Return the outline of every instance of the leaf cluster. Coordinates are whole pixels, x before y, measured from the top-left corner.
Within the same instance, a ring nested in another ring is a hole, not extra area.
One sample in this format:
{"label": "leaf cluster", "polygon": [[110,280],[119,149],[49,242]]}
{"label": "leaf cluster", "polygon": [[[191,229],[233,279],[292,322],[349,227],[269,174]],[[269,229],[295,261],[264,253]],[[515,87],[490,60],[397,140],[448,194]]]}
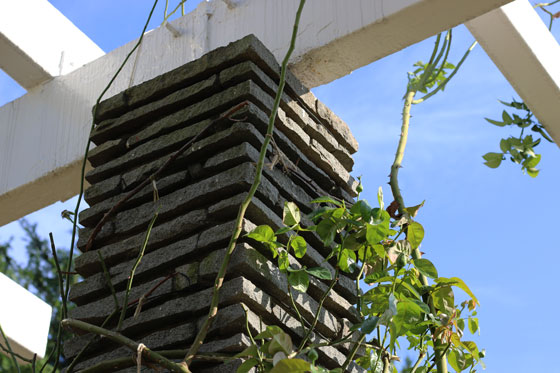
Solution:
{"label": "leaf cluster", "polygon": [[[514,100],[510,102],[499,101],[504,105],[518,111],[510,113],[506,110],[502,110],[502,121],[485,118],[489,123],[500,127],[515,126],[520,129],[520,135],[517,137],[511,137],[500,140],[500,148],[501,152],[490,152],[484,155],[484,164],[491,168],[496,168],[500,166],[503,160],[509,155],[510,160],[514,163],[521,165],[522,171],[527,173],[530,177],[536,177],[540,171],[536,168],[541,159],[541,155],[535,153],[534,148],[540,144],[542,137],[549,142],[554,142],[547,133],[545,128],[534,118],[532,113],[525,103]],[[525,129],[529,129],[535,134],[541,137],[534,140],[532,134],[524,135]],[[517,114],[520,110],[524,114]]]}
{"label": "leaf cluster", "polygon": [[[313,268],[295,267],[289,261],[290,254],[299,259],[306,255],[307,241],[304,237],[316,236],[331,253],[324,259],[339,271],[354,279],[359,299],[356,305],[362,320],[351,327],[347,338],[358,336],[360,346],[366,349],[366,354],[352,359],[370,372],[379,372],[382,366],[396,371],[391,362],[396,359],[395,355],[403,340],[407,340],[408,348],[417,352],[421,356],[428,356],[424,363],[417,366],[415,372],[430,372],[434,370],[434,341],[440,340],[447,349],[442,353],[448,355],[449,364],[458,372],[466,370],[474,371],[474,367],[481,362],[482,354],[474,342],[463,339],[466,328],[473,334],[479,331],[475,308],[479,302],[466,284],[457,277],[439,277],[436,267],[428,258],[413,258],[412,252],[420,247],[425,234],[423,226],[411,217],[416,215],[423,204],[407,208],[412,213],[400,218],[391,214],[384,207],[382,191],[379,187],[378,198],[379,207],[372,207],[364,198],[351,205],[327,196],[311,201],[319,207],[303,218],[297,206],[290,202],[285,204],[283,218],[284,226],[276,231],[266,225],[259,226],[246,235],[269,248],[281,271],[286,274],[289,287],[300,292],[307,292],[311,275],[323,281],[337,281],[337,273],[334,277],[326,266]],[[259,346],[260,356],[272,361],[272,365],[262,365],[262,371],[276,371],[278,364],[286,359],[293,361],[281,364],[300,364],[303,352],[313,350],[313,345],[304,344],[298,349],[292,349],[291,341],[279,328],[270,330],[259,337],[266,336],[268,342]],[[468,295],[469,299],[458,304],[455,298],[455,289],[460,289]],[[247,365],[256,366],[262,362],[254,349]],[[292,371],[319,372],[319,367],[309,366]],[[425,276],[431,280],[430,285],[424,286],[419,276]],[[270,347],[282,344],[284,348],[281,352]],[[285,235],[286,239],[278,239]]]}

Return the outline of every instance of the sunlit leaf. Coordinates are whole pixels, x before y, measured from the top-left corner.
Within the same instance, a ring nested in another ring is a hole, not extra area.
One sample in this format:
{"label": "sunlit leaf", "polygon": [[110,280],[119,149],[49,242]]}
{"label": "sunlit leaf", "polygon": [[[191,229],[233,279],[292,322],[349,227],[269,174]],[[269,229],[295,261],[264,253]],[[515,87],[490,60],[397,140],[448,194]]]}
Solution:
{"label": "sunlit leaf", "polygon": [[413,249],[415,249],[419,247],[424,237],[424,229],[421,224],[420,224],[416,222],[413,222],[408,226],[407,231],[407,239],[410,243]]}
{"label": "sunlit leaf", "polygon": [[300,211],[296,204],[292,202],[285,202],[283,212],[283,221],[285,225],[289,226],[293,226],[300,223],[301,218],[300,213]]}
{"label": "sunlit leaf", "polygon": [[289,284],[296,290],[301,292],[304,293],[306,292],[309,286],[309,277],[306,271],[305,270],[301,270],[299,271],[293,272],[289,274],[288,279]]}
{"label": "sunlit leaf", "polygon": [[464,354],[461,350],[453,350],[449,352],[448,356],[448,360],[450,364],[456,372],[461,372],[466,369],[467,366],[466,361]]}
{"label": "sunlit leaf", "polygon": [[290,245],[294,251],[295,256],[298,258],[302,258],[305,254],[307,250],[307,244],[304,238],[300,236],[296,236],[290,241]]}
{"label": "sunlit leaf", "polygon": [[413,261],[414,265],[418,270],[419,272],[425,276],[430,278],[434,278],[434,279],[438,277],[438,273],[436,268],[435,267],[432,262],[427,259],[419,258],[421,259],[416,259]]}
{"label": "sunlit leaf", "polygon": [[257,241],[262,242],[268,243],[274,241],[275,241],[276,237],[275,238],[274,232],[270,226],[266,225],[262,225],[258,226],[249,233],[248,232],[247,237],[251,238]]}
{"label": "sunlit leaf", "polygon": [[328,246],[333,242],[336,234],[336,227],[335,223],[328,219],[324,219],[317,225],[316,232],[319,236],[325,245]]}
{"label": "sunlit leaf", "polygon": [[310,364],[302,359],[283,359],[278,362],[269,373],[304,373],[310,370]]}
{"label": "sunlit leaf", "polygon": [[480,305],[479,301],[477,299],[472,292],[464,282],[464,281],[457,277],[452,277],[450,278],[439,278],[435,279],[436,283],[441,284],[450,284],[459,288],[469,295],[475,302],[476,304]]}
{"label": "sunlit leaf", "polygon": [[333,199],[334,198],[328,197],[319,197],[319,198],[312,200],[311,203],[330,203],[340,207],[341,206],[342,206],[340,202]]}
{"label": "sunlit leaf", "polygon": [[469,329],[472,334],[476,333],[479,329],[479,325],[478,318],[470,318],[469,317],[468,322]]}

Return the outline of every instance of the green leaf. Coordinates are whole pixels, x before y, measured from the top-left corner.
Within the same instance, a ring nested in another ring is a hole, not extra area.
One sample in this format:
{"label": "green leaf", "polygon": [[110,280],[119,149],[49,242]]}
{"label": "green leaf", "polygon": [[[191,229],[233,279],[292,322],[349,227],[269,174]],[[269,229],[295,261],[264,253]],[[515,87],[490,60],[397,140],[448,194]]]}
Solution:
{"label": "green leaf", "polygon": [[305,270],[307,273],[317,278],[325,280],[332,280],[332,275],[330,271],[326,268],[320,267],[314,267]]}
{"label": "green leaf", "polygon": [[379,322],[379,317],[373,316],[364,321],[362,324],[360,329],[362,333],[367,334],[371,333],[377,326]]}
{"label": "green leaf", "polygon": [[417,214],[420,208],[424,206],[425,200],[422,203],[415,206],[405,208],[405,210],[412,218],[416,217]]}
{"label": "green leaf", "polygon": [[430,309],[428,305],[422,301],[415,299],[410,299],[408,300],[414,304],[414,305],[418,307],[418,309],[425,313],[430,313]]}
{"label": "green leaf", "polygon": [[439,284],[449,284],[458,287],[470,296],[472,300],[474,300],[476,304],[480,305],[480,304],[477,299],[472,292],[464,282],[464,281],[457,277],[453,277],[449,278],[439,278],[435,279],[435,282]]}
{"label": "green leaf", "polygon": [[506,124],[503,122],[496,121],[488,118],[486,118],[484,119],[488,121],[488,122],[497,126],[504,127]]}
{"label": "green leaf", "polygon": [[508,139],[501,139],[500,142],[500,149],[501,149],[503,153],[507,153],[510,149],[511,147],[510,143]]}
{"label": "green leaf", "polygon": [[503,154],[501,153],[496,153],[490,152],[486,154],[482,157],[487,161],[483,163],[491,168],[495,168],[499,167],[503,159]]}
{"label": "green leaf", "polygon": [[328,219],[324,219],[317,225],[316,232],[319,236],[323,242],[324,246],[329,246],[334,240],[336,233],[336,227],[335,223]]}
{"label": "green leaf", "polygon": [[245,357],[257,357],[258,355],[258,350],[256,345],[252,345],[248,347],[241,352],[235,355],[234,358]]}
{"label": "green leaf", "polygon": [[302,258],[305,254],[307,250],[307,244],[304,238],[300,236],[296,236],[291,240],[290,244],[294,251],[295,256],[298,258]]}
{"label": "green leaf", "polygon": [[356,256],[355,252],[347,249],[343,249],[340,254],[338,262],[338,265],[341,270],[345,272],[352,272],[352,270],[351,266],[356,263]]}
{"label": "green leaf", "polygon": [[300,211],[296,204],[292,202],[285,202],[283,212],[283,221],[285,225],[289,226],[293,226],[300,223],[301,218]]}
{"label": "green leaf", "polygon": [[475,342],[471,341],[462,341],[461,343],[475,358],[477,361],[479,358],[479,351],[477,346]]}
{"label": "green leaf", "polygon": [[533,168],[537,166],[541,159],[541,155],[539,154],[538,153],[535,157],[529,158],[527,162],[525,163],[524,164],[525,167],[529,169],[529,168]]}
{"label": "green leaf", "polygon": [[371,207],[366,200],[359,200],[354,204],[350,210],[351,215],[356,215],[363,218],[362,219],[363,221],[368,222],[370,221],[372,208]]}
{"label": "green leaf", "polygon": [[289,284],[296,290],[301,292],[304,293],[307,291],[309,284],[309,277],[305,270],[301,270],[299,271],[293,272],[289,274],[288,279]]}
{"label": "green leaf", "polygon": [[444,286],[438,288],[432,292],[432,297],[435,307],[442,312],[450,315],[454,307],[454,295],[451,286]]}
{"label": "green leaf", "polygon": [[538,176],[539,172],[540,171],[534,168],[529,168],[527,169],[526,170],[528,175],[534,178]]}
{"label": "green leaf", "polygon": [[269,373],[304,373],[310,370],[310,364],[302,359],[283,359],[278,362]]}
{"label": "green leaf", "polygon": [[427,259],[426,259],[420,258],[422,259],[417,259],[413,261],[414,264],[420,273],[427,277],[432,278],[434,279],[438,277],[437,269],[435,267],[432,262]]}
{"label": "green leaf", "polygon": [[343,205],[339,202],[335,200],[330,197],[319,197],[319,198],[312,200],[311,203],[330,203],[337,206],[341,206]]}
{"label": "green leaf", "polygon": [[257,241],[266,243],[270,243],[276,240],[276,238],[274,234],[274,232],[270,226],[266,225],[261,225],[259,226],[258,226],[249,233],[248,232],[247,237],[251,238]]}
{"label": "green leaf", "polygon": [[389,232],[389,227],[388,222],[383,221],[379,224],[367,224],[366,229],[366,239],[369,244],[373,246],[377,244],[386,238]]}
{"label": "green leaf", "polygon": [[284,333],[282,329],[279,327],[275,325],[270,325],[272,326],[267,326],[267,328],[256,336],[253,338],[259,340],[259,339],[263,339],[272,338],[274,335]]}
{"label": "green leaf", "polygon": [[448,356],[448,360],[450,364],[456,372],[460,372],[466,369],[467,363],[466,365],[466,360],[463,352],[459,350],[453,350],[449,352]]}
{"label": "green leaf", "polygon": [[479,329],[479,323],[478,318],[473,318],[469,317],[468,322],[469,329],[472,334],[475,334]]}
{"label": "green leaf", "polygon": [[287,271],[289,267],[289,259],[288,254],[287,252],[283,250],[284,251],[280,251],[278,257],[278,265],[280,270],[283,271]]}
{"label": "green leaf", "polygon": [[252,368],[258,364],[258,360],[256,358],[252,358],[245,361],[240,365],[236,371],[236,373],[245,373],[249,372]]}
{"label": "green leaf", "polygon": [[288,356],[292,351],[293,346],[292,341],[289,335],[283,332],[281,333],[274,334],[268,348],[269,354],[273,355],[278,352],[283,352]]}
{"label": "green leaf", "polygon": [[506,125],[509,125],[513,123],[513,120],[509,114],[504,110],[502,113],[502,117],[503,121]]}
{"label": "green leaf", "polygon": [[421,224],[420,224],[416,222],[413,222],[408,226],[407,231],[407,239],[410,243],[413,249],[415,249],[419,247],[424,237],[424,229]]}
{"label": "green leaf", "polygon": [[380,258],[384,258],[386,256],[386,252],[384,246],[379,244],[375,245],[372,245],[372,247],[375,252]]}

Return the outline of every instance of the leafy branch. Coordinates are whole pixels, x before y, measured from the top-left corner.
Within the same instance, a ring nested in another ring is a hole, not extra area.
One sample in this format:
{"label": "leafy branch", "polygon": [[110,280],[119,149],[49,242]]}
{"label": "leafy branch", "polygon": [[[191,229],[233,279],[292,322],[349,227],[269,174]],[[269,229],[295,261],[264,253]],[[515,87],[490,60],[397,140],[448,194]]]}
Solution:
{"label": "leafy branch", "polygon": [[503,110],[501,121],[485,118],[490,123],[499,127],[516,126],[520,129],[520,133],[518,137],[509,137],[500,141],[500,153],[494,152],[490,152],[484,155],[485,162],[484,164],[491,168],[495,168],[499,167],[508,154],[512,162],[521,165],[522,171],[533,177],[538,176],[539,171],[536,167],[539,163],[541,159],[541,155],[534,152],[534,148],[540,144],[541,138],[534,140],[532,135],[523,135],[528,127],[534,134],[539,135],[549,142],[553,142],[546,130],[533,116],[531,111],[524,102],[517,102],[515,99],[510,102],[500,101],[503,105],[525,113],[520,115]]}

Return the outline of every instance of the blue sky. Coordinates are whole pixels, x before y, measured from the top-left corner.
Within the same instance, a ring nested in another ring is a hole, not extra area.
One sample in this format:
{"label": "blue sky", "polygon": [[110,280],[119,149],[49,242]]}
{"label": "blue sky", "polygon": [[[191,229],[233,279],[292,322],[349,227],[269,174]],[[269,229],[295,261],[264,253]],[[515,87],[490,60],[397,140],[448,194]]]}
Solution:
{"label": "blue sky", "polygon": [[[495,171],[484,166],[481,156],[487,152],[498,151],[500,138],[519,134],[486,123],[484,117],[499,118],[503,107],[496,99],[508,100],[517,95],[480,46],[477,46],[461,70],[443,93],[413,108],[409,142],[400,176],[405,201],[411,205],[427,200],[417,218],[427,230],[422,250],[435,263],[441,276],[458,276],[465,280],[481,301],[479,315],[482,334],[474,339],[487,353],[488,372],[560,372],[560,368],[550,366],[556,353],[556,337],[559,330],[554,310],[560,305],[556,274],[560,245],[555,233],[558,225],[560,170],[560,149],[554,144],[544,143],[536,149],[542,156],[540,175],[535,180],[521,173],[520,167],[508,161]],[[374,202],[376,189],[381,185],[389,199],[388,176],[398,139],[403,97],[406,84],[406,73],[418,59],[427,60],[434,41],[429,40],[410,47],[327,85],[314,89],[315,94],[349,124],[360,145],[356,160],[354,175],[362,175],[366,190],[364,197]],[[137,37],[151,6],[151,1],[49,0],[106,52]],[[73,209],[73,203],[59,203],[28,216],[31,221],[38,222],[41,236],[53,231],[61,246],[68,246],[70,224],[59,219],[61,209]],[[461,26],[456,29],[451,61],[457,61],[474,39],[465,28]],[[0,79],[0,105],[11,101],[25,92],[2,73]],[[0,243],[13,236],[15,250],[21,251],[21,231],[16,222],[0,228]],[[150,28],[156,27],[162,20],[164,1],[161,1]],[[553,31],[558,41],[560,37],[560,22]],[[199,1],[187,2],[187,10],[192,9]]]}

